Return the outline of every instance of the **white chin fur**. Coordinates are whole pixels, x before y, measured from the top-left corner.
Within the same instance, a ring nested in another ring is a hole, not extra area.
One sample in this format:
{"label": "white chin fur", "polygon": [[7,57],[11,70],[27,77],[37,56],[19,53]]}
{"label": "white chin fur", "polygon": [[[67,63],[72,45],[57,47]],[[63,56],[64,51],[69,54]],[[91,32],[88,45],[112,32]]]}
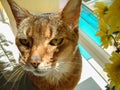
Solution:
{"label": "white chin fur", "polygon": [[48,73],[48,71],[41,71],[43,72],[39,71],[41,72],[35,71],[31,72],[36,76],[46,76]]}
{"label": "white chin fur", "polygon": [[63,74],[68,73],[69,73],[70,65],[71,67],[70,63],[64,62],[57,62],[55,67],[47,66],[43,65],[45,64],[40,64],[38,67],[38,69],[36,69],[31,66],[26,67],[26,69],[24,70],[32,72],[35,76],[45,76],[46,78],[50,78],[48,77],[53,78],[60,79],[62,75],[63,77]]}

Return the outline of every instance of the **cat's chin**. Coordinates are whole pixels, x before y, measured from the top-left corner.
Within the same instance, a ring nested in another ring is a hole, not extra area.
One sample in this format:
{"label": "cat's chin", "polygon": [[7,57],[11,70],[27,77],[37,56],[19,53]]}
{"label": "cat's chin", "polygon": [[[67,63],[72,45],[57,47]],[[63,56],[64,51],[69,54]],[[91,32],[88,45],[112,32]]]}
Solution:
{"label": "cat's chin", "polygon": [[36,70],[32,72],[35,76],[44,76],[48,75],[49,72],[47,71],[40,71]]}

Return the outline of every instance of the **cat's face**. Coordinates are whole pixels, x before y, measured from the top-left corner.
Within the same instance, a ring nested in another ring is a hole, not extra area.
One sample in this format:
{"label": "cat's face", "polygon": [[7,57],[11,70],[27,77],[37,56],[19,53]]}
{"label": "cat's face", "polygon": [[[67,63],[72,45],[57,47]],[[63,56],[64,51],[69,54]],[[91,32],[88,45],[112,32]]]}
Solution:
{"label": "cat's face", "polygon": [[[18,33],[16,37],[16,43],[21,53],[23,58],[23,62],[25,63],[25,69],[29,70],[27,71],[31,71],[36,75],[43,75],[54,69],[57,69],[61,63],[62,66],[65,62],[71,62],[69,61],[73,58],[68,58],[73,55],[77,45],[78,37],[77,32],[76,32],[72,29],[77,29],[64,24],[62,20],[61,21],[59,17],[55,17],[54,15],[48,15],[42,16],[42,15],[40,16],[36,16],[30,17],[24,20],[23,21],[20,25],[18,29]],[[69,66],[64,66],[67,67]]]}
{"label": "cat's face", "polygon": [[[62,73],[67,72],[69,68],[70,70],[71,65],[70,65],[72,61],[72,57],[74,56],[77,46],[78,40],[78,32],[77,23],[79,15],[79,14],[75,16],[76,13],[73,15],[70,14],[70,11],[72,14],[74,10],[68,10],[73,7],[71,5],[72,1],[71,3],[70,1],[61,14],[49,14],[33,15],[28,12],[29,11],[24,10],[17,5],[14,1],[8,0],[12,10],[17,23],[18,31],[16,38],[16,43],[21,53],[22,57],[22,59],[20,59],[20,63],[23,65],[25,70],[28,71],[32,72],[35,75],[40,76],[44,76],[50,73],[56,72],[58,71]],[[69,14],[65,13],[69,11]]]}

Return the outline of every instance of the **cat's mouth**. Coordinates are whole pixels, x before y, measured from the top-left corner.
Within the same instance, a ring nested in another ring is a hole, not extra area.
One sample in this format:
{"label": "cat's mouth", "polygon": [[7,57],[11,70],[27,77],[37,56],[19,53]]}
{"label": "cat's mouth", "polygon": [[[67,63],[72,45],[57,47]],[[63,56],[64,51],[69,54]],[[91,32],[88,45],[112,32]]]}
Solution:
{"label": "cat's mouth", "polygon": [[48,74],[50,72],[46,70],[39,70],[35,69],[32,73],[37,76],[44,76]]}
{"label": "cat's mouth", "polygon": [[53,67],[49,66],[39,65],[39,66],[35,68],[30,65],[26,65],[24,69],[27,71],[32,73],[36,76],[46,76],[47,75],[52,71]]}

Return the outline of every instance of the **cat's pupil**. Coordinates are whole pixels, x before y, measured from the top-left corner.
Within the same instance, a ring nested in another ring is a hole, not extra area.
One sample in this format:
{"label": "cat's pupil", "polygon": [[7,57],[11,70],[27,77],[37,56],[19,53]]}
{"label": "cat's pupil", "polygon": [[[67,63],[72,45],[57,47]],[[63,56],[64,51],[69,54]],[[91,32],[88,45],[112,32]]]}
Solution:
{"label": "cat's pupil", "polygon": [[25,39],[19,39],[20,43],[25,46],[28,47],[30,46],[30,44],[29,40]]}

